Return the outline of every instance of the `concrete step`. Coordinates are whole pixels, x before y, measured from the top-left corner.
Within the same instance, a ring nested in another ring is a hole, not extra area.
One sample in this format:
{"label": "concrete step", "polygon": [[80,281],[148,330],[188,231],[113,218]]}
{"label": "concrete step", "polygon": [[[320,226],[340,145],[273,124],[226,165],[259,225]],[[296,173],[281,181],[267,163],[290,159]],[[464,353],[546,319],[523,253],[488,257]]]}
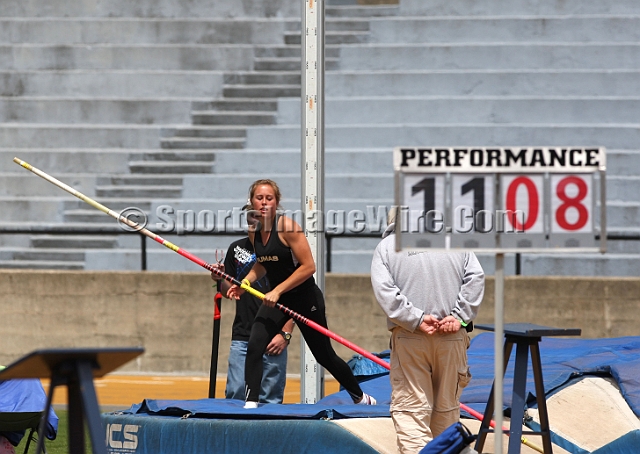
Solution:
{"label": "concrete step", "polygon": [[300,96],[301,89],[300,84],[296,84],[292,85],[226,85],[223,89],[223,96],[230,98],[269,98],[292,97]]}
{"label": "concrete step", "polygon": [[[264,58],[270,58],[274,59],[279,58],[301,58],[302,52],[300,45],[275,45],[271,46],[256,46],[254,50],[255,57],[259,59]],[[330,59],[338,59],[340,55],[340,46],[332,46],[330,45],[325,47],[325,58]]]}
{"label": "concrete step", "polygon": [[239,126],[236,127],[227,125],[219,126],[208,126],[204,125],[200,126],[195,125],[191,126],[184,126],[172,128],[162,128],[162,137],[196,137],[219,138],[242,138],[246,136],[246,128]]}
{"label": "concrete step", "polygon": [[52,174],[59,173],[124,173],[128,171],[128,156],[132,150],[108,148],[101,149],[73,148],[6,148],[0,148],[0,172],[19,173],[26,171],[13,162],[13,158],[17,157],[42,170]]}
{"label": "concrete step", "polygon": [[301,85],[300,67],[297,71],[269,72],[259,72],[255,71],[247,72],[237,72],[224,74],[224,83],[230,85],[245,85],[249,84],[254,85]]}
{"label": "concrete step", "polygon": [[539,254],[522,255],[522,275],[583,276],[622,276],[637,277],[640,266],[640,255],[636,254],[573,254],[569,255]]}
{"label": "concrete step", "polygon": [[426,2],[419,0],[401,0],[399,14],[403,16],[507,16],[548,15],[552,14],[565,15],[588,14],[638,14],[640,7],[637,2],[630,0],[617,1],[613,4],[605,4],[598,2],[575,0],[554,0],[543,2],[531,2],[527,0],[500,0],[484,3],[479,3],[472,0],[460,0],[453,2],[446,0],[438,0]]}
{"label": "concrete step", "polygon": [[106,220],[108,220],[104,213],[95,209],[83,208],[85,209],[72,209],[64,211],[64,222],[67,223],[89,224],[93,225],[100,224],[104,224]]}
{"label": "concrete step", "polygon": [[[640,203],[636,200],[628,200],[628,198],[624,201],[607,200],[607,226],[611,229],[616,229],[617,227],[634,226],[640,225]],[[629,192],[626,194],[627,196],[637,194],[634,190],[640,185],[636,184],[635,187],[629,188]]]}
{"label": "concrete step", "polygon": [[238,112],[234,111],[198,110],[192,110],[191,115],[193,125],[267,125],[276,123],[276,116],[275,112],[245,111]]}
{"label": "concrete step", "polygon": [[193,70],[247,70],[253,67],[253,46],[244,44],[206,45],[120,45],[100,44],[90,45],[34,44],[5,44],[0,46],[0,54],[5,56],[0,62],[0,70],[100,70],[115,70],[119,69],[138,70],[182,70],[186,68]]}
{"label": "concrete step", "polygon": [[593,97],[608,96],[640,96],[640,70],[612,69],[517,69],[507,70],[499,69],[473,70],[463,69],[405,70],[407,69],[366,71],[361,69],[350,71],[327,72],[325,85],[327,97],[358,96],[532,96],[589,96]]}
{"label": "concrete step", "polygon": [[44,269],[67,270],[84,270],[84,262],[80,261],[50,260],[0,260],[0,268],[5,269]]}
{"label": "concrete step", "polygon": [[259,111],[276,112],[278,100],[274,98],[273,99],[265,98],[235,98],[233,99],[217,99],[212,101],[200,102],[195,102],[191,105],[193,110],[205,110],[228,111]]}
{"label": "concrete step", "polygon": [[211,138],[203,137],[163,137],[160,144],[163,149],[213,149],[222,148],[226,149],[235,148],[243,148],[246,142],[246,138],[230,137],[232,138],[218,137]]}
{"label": "concrete step", "polygon": [[174,174],[158,175],[101,175],[97,177],[97,185],[127,185],[142,186],[146,185],[151,186],[165,185],[172,186],[180,186],[182,183],[182,175],[178,175]]}
{"label": "concrete step", "polygon": [[[609,125],[605,124],[567,124],[563,125],[549,124],[486,124],[479,123],[457,124],[423,124],[416,123],[401,125],[326,125],[326,147],[335,148],[355,148],[392,147],[410,143],[414,146],[427,146],[433,144],[440,146],[460,146],[481,143],[485,146],[515,146],[512,144],[530,144],[534,143],[538,146],[557,146],[574,143],[587,143],[591,146],[603,146],[613,148],[636,149],[640,139],[640,130],[636,124]],[[298,125],[279,125],[266,128],[248,127],[246,147],[251,148],[291,148],[300,145],[300,129]]]}
{"label": "concrete step", "polygon": [[[369,30],[370,17],[353,17],[351,18],[335,17],[326,14],[326,10],[331,7],[327,5],[325,8],[325,22],[324,26],[325,32],[335,32],[356,31],[365,32]],[[288,21],[285,26],[286,32],[296,32],[300,33],[301,27],[301,21]]]}
{"label": "concrete step", "polygon": [[[238,200],[240,209],[246,202],[248,187],[257,179],[261,177],[260,175],[236,172],[235,174],[185,175],[183,182],[183,200],[198,199],[204,200],[211,199],[211,194],[215,194],[214,198],[223,197],[229,199]],[[277,182],[283,195],[284,206],[287,207],[287,200],[291,200],[292,198],[299,199],[300,187],[300,173],[299,168],[293,169],[286,168],[277,173],[274,172],[269,174],[270,178]],[[326,183],[325,187],[330,186]]]}
{"label": "concrete step", "polygon": [[209,98],[221,95],[225,75],[221,70],[202,71],[178,69],[174,70],[122,69],[118,70],[105,68],[98,70],[54,69],[32,70],[20,70],[6,69],[0,70],[0,96],[15,96],[85,98],[130,98],[145,99],[149,101],[182,101],[186,99]]}
{"label": "concrete step", "polygon": [[640,57],[640,46],[636,43],[563,43],[506,42],[485,44],[481,43],[404,44],[394,44],[342,45],[340,64],[341,69],[375,70],[474,69],[548,69],[639,69]]}
{"label": "concrete step", "polygon": [[12,254],[14,260],[35,261],[50,261],[73,262],[84,262],[84,251],[80,250],[58,249],[47,249],[41,250],[22,248],[20,249],[13,249]]}
{"label": "concrete step", "polygon": [[[0,260],[12,259],[12,253],[9,251],[16,248],[30,248],[29,237],[30,233],[3,233],[0,237]],[[1,228],[11,228],[20,227],[25,224],[18,222],[13,222],[10,224],[0,224]],[[33,225],[35,223],[28,223],[29,225]]]}
{"label": "concrete step", "polygon": [[[598,15],[551,15],[539,16],[443,17],[415,17],[409,16],[371,19],[369,41],[373,43],[462,43],[519,42],[597,42],[637,42],[640,38],[640,15],[615,15],[609,13]],[[636,13],[640,14],[640,7]]]}
{"label": "concrete step", "polygon": [[124,186],[114,185],[104,185],[96,186],[96,197],[132,197],[167,198],[180,198],[182,191],[182,186],[162,185],[148,185],[128,185]]}
{"label": "concrete step", "polygon": [[222,18],[218,17],[200,18],[163,18],[123,17],[118,18],[66,17],[53,17],[31,18],[0,18],[0,43],[15,43],[48,44],[54,42],[68,44],[183,44],[187,43],[200,44],[267,44],[280,43],[285,29],[289,27],[287,22],[296,22],[295,18],[290,19],[278,18]]}
{"label": "concrete step", "polygon": [[[23,172],[19,173],[0,174],[0,196],[12,196],[23,197],[43,195],[54,193],[62,195],[66,192],[58,188],[44,179],[37,176],[23,168]],[[65,174],[55,173],[54,177],[90,197],[94,195],[94,188],[96,181],[96,175],[90,174]]]}
{"label": "concrete step", "polygon": [[[368,31],[333,31],[325,30],[325,44],[328,45],[354,44],[367,42],[369,34]],[[292,45],[301,45],[301,36],[299,32],[292,31],[290,32],[285,32],[284,37],[285,44]]]}
{"label": "concrete step", "polygon": [[128,173],[132,164],[143,167],[146,163],[151,167],[156,163],[166,165],[168,170],[174,168],[173,172],[162,172],[179,174],[186,173],[189,168],[198,169],[207,167],[210,172],[215,160],[215,154],[211,152],[187,149],[183,150],[163,151],[159,149],[144,150],[126,149],[69,149],[65,150],[57,149],[48,150],[22,149],[0,149],[0,172],[24,176],[26,171],[12,161],[13,157],[17,156],[22,159],[40,169],[54,175],[69,175],[64,178],[74,178],[74,174],[80,173],[97,174],[105,173],[118,174],[124,174]]}
{"label": "concrete step", "polygon": [[640,254],[640,240],[607,240],[607,253],[616,254]]}
{"label": "concrete step", "polygon": [[[301,68],[301,57],[294,57],[292,58],[256,58],[254,62],[253,69],[257,71],[294,71]],[[340,65],[340,60],[336,58],[325,58],[325,70],[329,71],[339,69]]]}
{"label": "concrete step", "polygon": [[[217,174],[234,174],[237,170],[240,162],[244,173],[261,173],[269,169],[289,168],[297,172],[300,168],[300,152],[299,148],[272,149],[220,150],[216,152],[216,161],[215,168]],[[348,172],[356,175],[360,173],[374,173],[393,169],[392,150],[387,148],[353,149],[336,149],[330,148],[325,150],[324,166],[327,174]]]}
{"label": "concrete step", "polygon": [[178,161],[150,161],[129,161],[129,167],[131,172],[137,174],[173,174],[177,173],[184,174],[207,174],[212,172],[214,164],[210,161],[188,161],[184,162]]}
{"label": "concrete step", "polygon": [[[640,106],[640,97],[550,97],[546,96],[534,97],[444,97],[409,96],[405,97],[361,97],[325,98],[325,124],[404,124],[416,122],[435,123],[508,123],[515,121],[519,123],[556,123],[560,124],[573,123],[602,123],[604,119],[611,124],[636,123]],[[300,99],[281,99],[278,106],[278,121],[283,124],[294,124],[300,122]]]}
{"label": "concrete step", "polygon": [[82,236],[78,235],[70,235],[66,236],[58,235],[34,235],[31,239],[32,246],[36,248],[73,249],[108,248],[114,247],[117,241],[114,237],[106,235],[97,235],[93,236],[87,235]]}
{"label": "concrete step", "polygon": [[380,5],[373,5],[369,6],[355,5],[327,5],[325,8],[325,13],[326,17],[343,18],[349,17],[350,18],[356,18],[358,17],[363,18],[376,17],[391,16],[397,14],[399,10],[398,5],[391,5],[384,4]]}
{"label": "concrete step", "polygon": [[107,124],[59,124],[0,123],[0,147],[5,148],[19,146],[23,148],[138,148],[146,149],[158,146],[160,139],[160,127],[153,125]]}
{"label": "concrete step", "polygon": [[191,106],[191,101],[156,101],[141,99],[90,99],[2,97],[0,101],[0,122],[35,123],[50,123],[53,118],[62,123],[76,124],[80,123],[117,124],[162,124],[185,123],[190,121],[189,113]]}
{"label": "concrete step", "polygon": [[[340,174],[325,175],[325,196],[329,198],[343,197],[347,195],[351,198],[357,198],[364,199],[368,198],[377,199],[393,196],[393,173],[389,171],[384,173],[360,174],[356,176],[348,173]],[[246,194],[247,188],[258,178],[253,174],[236,174],[232,176],[224,175],[185,175],[183,186],[183,198],[197,198],[216,197],[222,194],[234,194],[241,195]],[[288,188],[292,189],[299,185],[299,174],[281,174],[272,178],[285,187],[280,190],[285,194],[295,194],[291,191],[287,191]]]}
{"label": "concrete step", "polygon": [[607,175],[606,181],[607,185],[607,200],[620,201],[637,201],[637,194],[640,194],[640,177],[636,172],[636,175],[627,176]]}
{"label": "concrete step", "polygon": [[[136,198],[128,196],[123,197],[101,197],[98,201],[113,210],[119,212],[127,208],[134,206],[146,212],[150,211],[152,204],[148,198]],[[76,210],[84,210],[88,209],[88,205],[84,201],[73,199],[65,200],[62,205],[65,213]],[[103,214],[104,223],[115,222],[115,220],[111,221],[109,217]],[[102,214],[102,212],[96,210],[96,212]]]}
{"label": "concrete step", "polygon": [[192,1],[186,4],[181,2],[177,3],[172,0],[140,0],[133,3],[129,0],[103,0],[99,2],[87,2],[83,0],[52,0],[45,5],[26,3],[20,0],[3,0],[3,8],[0,13],[4,17],[120,17],[124,18],[137,17],[162,18],[232,18],[237,17],[246,18],[284,17],[300,18],[300,6],[295,2],[284,2],[269,0],[264,1],[236,2],[220,1],[216,2]]}
{"label": "concrete step", "polygon": [[192,162],[199,164],[202,162],[207,162],[211,165],[215,159],[215,154],[210,152],[204,152],[197,150],[183,150],[169,151],[151,150],[144,153],[134,153],[130,155],[130,159],[137,161],[148,161],[152,162],[163,161],[168,161],[173,162],[176,164]]}
{"label": "concrete step", "polygon": [[607,174],[609,175],[630,176],[637,175],[640,168],[640,150],[607,150]]}
{"label": "concrete step", "polygon": [[28,223],[41,222],[49,222],[51,223],[62,222],[63,216],[62,204],[66,194],[61,190],[58,197],[52,196],[58,193],[50,189],[49,196],[23,196],[19,197],[13,195],[0,197],[0,208],[2,211],[4,220],[11,220],[11,222],[19,223],[24,222]]}

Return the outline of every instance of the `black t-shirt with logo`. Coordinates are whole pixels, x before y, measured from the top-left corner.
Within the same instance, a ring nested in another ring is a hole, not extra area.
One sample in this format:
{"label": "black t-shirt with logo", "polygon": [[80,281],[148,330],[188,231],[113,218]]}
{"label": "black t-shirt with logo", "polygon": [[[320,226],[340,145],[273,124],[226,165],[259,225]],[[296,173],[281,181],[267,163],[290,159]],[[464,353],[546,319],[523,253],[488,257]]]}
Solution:
{"label": "black t-shirt with logo", "polygon": [[[253,247],[248,237],[246,237],[232,243],[229,247],[225,257],[224,265],[226,273],[240,280],[246,276],[256,262],[256,257],[253,251]],[[251,328],[256,314],[262,303],[260,299],[246,292],[236,302],[236,313],[233,324],[232,331],[232,340],[248,341],[250,336]],[[252,284],[252,287],[265,294],[269,289],[266,277]]]}

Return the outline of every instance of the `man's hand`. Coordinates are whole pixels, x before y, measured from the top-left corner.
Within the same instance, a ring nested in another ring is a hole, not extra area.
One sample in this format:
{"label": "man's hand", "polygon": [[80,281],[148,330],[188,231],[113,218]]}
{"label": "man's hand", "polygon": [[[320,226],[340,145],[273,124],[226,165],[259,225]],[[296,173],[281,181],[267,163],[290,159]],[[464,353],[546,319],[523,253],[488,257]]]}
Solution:
{"label": "man's hand", "polygon": [[241,288],[235,284],[233,284],[229,289],[227,292],[227,298],[231,299],[238,300],[243,293],[244,293],[244,289]]}
{"label": "man's hand", "polygon": [[271,341],[265,349],[265,353],[268,355],[275,356],[281,354],[289,344],[279,332]]}
{"label": "man's hand", "polygon": [[[211,266],[221,272],[224,272],[225,269],[224,264],[212,264]],[[221,277],[212,271],[211,274],[211,276],[212,280],[217,281],[221,279]]]}
{"label": "man's hand", "polygon": [[423,319],[421,323],[418,328],[425,333],[430,335],[435,333],[438,331],[440,322],[439,323],[438,319],[430,315],[425,314]]}
{"label": "man's hand", "polygon": [[438,330],[444,333],[454,333],[460,330],[461,324],[459,320],[452,315],[448,315],[442,319],[439,323]]}

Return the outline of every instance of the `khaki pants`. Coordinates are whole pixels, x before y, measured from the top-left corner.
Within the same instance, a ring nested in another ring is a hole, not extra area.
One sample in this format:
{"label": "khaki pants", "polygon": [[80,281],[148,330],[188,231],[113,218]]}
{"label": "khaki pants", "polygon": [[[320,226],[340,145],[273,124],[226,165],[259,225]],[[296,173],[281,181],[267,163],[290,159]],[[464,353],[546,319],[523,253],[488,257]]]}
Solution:
{"label": "khaki pants", "polygon": [[418,453],[430,441],[451,425],[459,421],[460,415],[459,399],[463,388],[468,384],[471,378],[467,361],[467,349],[469,345],[469,337],[464,328],[455,333],[429,335],[417,330],[413,333],[397,326],[392,332],[391,345],[391,363],[390,378],[392,390],[390,411],[397,435],[397,442],[400,454]]}

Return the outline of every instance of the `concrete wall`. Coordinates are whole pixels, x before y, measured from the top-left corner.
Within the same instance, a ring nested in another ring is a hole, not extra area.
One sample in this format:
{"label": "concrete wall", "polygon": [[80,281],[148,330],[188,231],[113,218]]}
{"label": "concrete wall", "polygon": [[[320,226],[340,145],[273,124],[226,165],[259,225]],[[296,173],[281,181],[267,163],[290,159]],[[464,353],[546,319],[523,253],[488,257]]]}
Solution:
{"label": "concrete wall", "polygon": [[[144,346],[147,352],[137,360],[121,368],[121,372],[151,372],[208,375],[210,361],[213,318],[213,296],[212,281],[207,273],[31,271],[1,270],[0,278],[0,364],[7,364],[36,349],[62,347],[91,347]],[[507,277],[505,284],[505,322],[527,322],[558,327],[577,327],[583,329],[583,338],[620,337],[640,334],[640,278]],[[372,294],[369,276],[329,274],[326,279],[327,310],[329,329],[369,351],[377,352],[388,348],[388,336],[384,317]],[[234,305],[225,299],[222,308],[219,373],[225,373]],[[493,280],[489,277],[485,298],[477,322],[493,323]],[[296,329],[290,352],[288,373],[299,374],[300,336]],[[334,343],[340,356],[348,360],[354,354],[344,346]]]}

